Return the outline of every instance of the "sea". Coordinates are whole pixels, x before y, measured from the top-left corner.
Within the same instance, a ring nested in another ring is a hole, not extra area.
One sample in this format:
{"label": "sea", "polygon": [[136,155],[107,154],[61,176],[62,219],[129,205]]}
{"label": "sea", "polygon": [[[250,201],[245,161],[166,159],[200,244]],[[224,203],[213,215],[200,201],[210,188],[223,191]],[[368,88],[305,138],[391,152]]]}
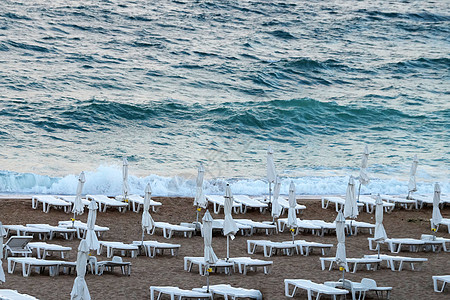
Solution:
{"label": "sea", "polygon": [[267,149],[271,146],[277,172],[282,181],[281,193],[287,194],[289,183],[294,181],[297,195],[344,194],[350,176],[358,177],[364,146],[369,148],[368,172],[371,182],[361,188],[361,193],[407,194],[410,169],[415,154],[419,161],[416,177],[418,193],[431,193],[437,181],[444,193],[450,191],[450,1],[364,0],[157,0],[153,1],[135,0],[2,0],[0,4],[0,194],[75,194],[79,172],[85,171],[86,177],[83,193],[120,194],[122,190],[122,158],[127,157],[129,164],[129,185],[132,193],[143,194],[146,184],[150,182],[154,196],[193,196],[199,163],[205,166],[205,193],[222,194],[228,181],[234,193],[257,195],[267,193],[266,164]]}

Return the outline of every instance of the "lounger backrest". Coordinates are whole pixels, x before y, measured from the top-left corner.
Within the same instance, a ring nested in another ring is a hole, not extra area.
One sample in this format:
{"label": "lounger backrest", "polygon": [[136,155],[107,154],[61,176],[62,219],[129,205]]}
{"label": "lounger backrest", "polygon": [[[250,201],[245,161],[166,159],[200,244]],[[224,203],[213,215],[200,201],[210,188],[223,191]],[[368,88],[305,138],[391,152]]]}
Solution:
{"label": "lounger backrest", "polygon": [[121,262],[119,263],[123,262],[122,257],[118,256],[113,256],[112,261],[115,262]]}
{"label": "lounger backrest", "polygon": [[34,238],[31,236],[13,236],[9,238],[9,239],[5,244],[5,246],[7,246],[11,249],[27,249],[28,247],[28,243]]}
{"label": "lounger backrest", "polygon": [[372,279],[366,278],[364,278],[361,280],[361,284],[366,287],[370,289],[376,288],[377,286],[376,281]]}
{"label": "lounger backrest", "polygon": [[434,236],[433,235],[423,234],[421,236],[421,240],[428,240],[426,241],[430,240],[433,240]]}

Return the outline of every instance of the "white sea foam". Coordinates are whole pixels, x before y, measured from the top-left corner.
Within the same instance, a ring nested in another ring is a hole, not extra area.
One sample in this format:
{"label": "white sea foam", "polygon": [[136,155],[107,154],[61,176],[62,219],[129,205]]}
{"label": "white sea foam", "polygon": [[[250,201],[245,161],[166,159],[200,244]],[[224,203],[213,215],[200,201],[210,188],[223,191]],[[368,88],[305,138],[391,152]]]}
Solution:
{"label": "white sea foam", "polygon": [[[51,177],[30,173],[18,173],[3,170],[0,174],[0,193],[21,194],[75,194],[78,176],[73,174],[62,177]],[[179,176],[171,177],[153,175],[142,177],[129,175],[130,193],[143,194],[147,183],[151,184],[153,196],[183,196],[192,197],[195,192],[195,177],[188,178]],[[282,178],[281,194],[288,194],[288,187],[291,180],[295,183],[297,195],[311,195],[344,194],[347,186],[348,176],[301,176],[303,177]],[[83,190],[83,194],[95,194],[118,195],[122,194],[122,172],[119,166],[100,166],[94,171],[86,171],[86,182]],[[259,195],[268,193],[268,183],[263,179],[233,178],[229,179],[217,178],[204,181],[205,194],[223,194],[226,182],[230,182],[233,193],[238,194]],[[401,194],[407,193],[407,180],[373,178],[367,186],[362,186],[361,193]],[[418,193],[432,193],[434,181],[417,181]],[[445,192],[450,190],[449,181],[440,183],[441,189]]]}

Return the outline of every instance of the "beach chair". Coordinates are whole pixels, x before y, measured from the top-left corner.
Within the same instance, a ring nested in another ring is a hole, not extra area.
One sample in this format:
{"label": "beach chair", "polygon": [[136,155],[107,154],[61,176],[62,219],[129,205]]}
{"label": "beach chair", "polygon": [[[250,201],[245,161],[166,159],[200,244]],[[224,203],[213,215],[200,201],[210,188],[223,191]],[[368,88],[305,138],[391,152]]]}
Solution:
{"label": "beach chair", "polygon": [[[367,290],[367,292],[372,291],[377,295],[377,299],[384,299],[382,298],[388,299],[390,298],[390,294],[392,290],[392,287],[382,287],[378,286],[375,280],[367,278],[362,278],[361,283]],[[385,297],[383,297],[383,293],[387,293]]]}
{"label": "beach chair", "polygon": [[322,236],[326,233],[330,234],[335,232],[336,230],[336,224],[333,222],[328,222],[321,220],[303,220],[304,222],[308,222],[313,225],[321,227],[320,235]]}
{"label": "beach chair", "polygon": [[285,296],[292,298],[294,297],[298,289],[306,290],[307,294],[308,300],[312,300],[314,295],[316,295],[316,299],[320,299],[321,295],[328,295],[333,297],[333,299],[336,299],[336,296],[342,297],[340,298],[344,300],[347,293],[348,295],[349,291],[332,287],[322,284],[315,283],[309,280],[301,279],[284,279],[285,289]]}
{"label": "beach chair", "polygon": [[192,237],[194,232],[195,232],[195,228],[184,226],[171,224],[166,222],[155,222],[152,230],[150,234],[154,234],[156,230],[157,229],[161,229],[163,234],[164,238],[169,239],[173,236],[173,234],[177,232],[181,233],[186,237]]}
{"label": "beach chair", "polygon": [[401,207],[405,209],[410,210],[417,205],[417,201],[412,199],[407,199],[407,197],[406,196],[398,195],[381,195],[381,199],[384,201],[386,201],[394,204],[399,207]]}
{"label": "beach chair", "polygon": [[[253,232],[252,230],[252,226],[247,225],[235,222],[239,230],[243,236],[251,236]],[[218,230],[219,230],[222,232],[223,232],[224,226],[224,219],[214,219],[212,225],[213,225],[212,229],[213,231]],[[200,222],[200,226],[202,230],[202,225]],[[183,225],[183,223],[180,224]]]}
{"label": "beach chair", "polygon": [[88,264],[92,274],[99,275],[103,275],[104,271],[108,271],[113,272],[115,267],[119,267],[120,268],[123,275],[131,276],[131,263],[129,262],[123,262],[122,258],[118,256],[114,256],[111,261],[98,261],[96,257],[94,256],[89,256]]}
{"label": "beach chair", "polygon": [[47,238],[50,233],[50,229],[32,227],[21,225],[3,225],[3,226],[6,231],[6,235],[8,236],[13,232],[15,232],[17,236],[24,236],[24,235],[33,237],[37,235],[39,239],[44,240]]}
{"label": "beach chair", "polygon": [[126,256],[127,253],[130,253],[130,257],[132,258],[136,258],[139,247],[135,245],[131,244],[125,244],[121,242],[101,241],[99,241],[100,246],[97,250],[97,255],[101,255],[103,251],[104,248],[106,248],[107,257],[109,258],[113,257],[115,251],[120,251],[120,252],[122,256]]}
{"label": "beach chair", "polygon": [[[214,299],[216,295],[224,299],[236,300],[239,299],[251,299],[262,300],[262,294],[259,290],[251,289],[237,288],[227,284],[220,284],[216,285],[209,285],[209,290]],[[194,288],[193,291],[204,292],[205,294],[207,290],[207,286],[203,286],[202,288]]]}
{"label": "beach chair", "polygon": [[[65,201],[72,204],[72,207],[75,201],[76,196],[72,195],[57,195],[56,197]],[[88,206],[90,203],[90,201],[84,198],[81,198],[81,200],[84,206]]]}
{"label": "beach chair", "polygon": [[70,212],[71,204],[54,196],[50,195],[36,195],[32,196],[32,208],[37,210],[39,202],[40,203],[42,203],[43,211],[43,212],[48,213],[51,207],[60,208],[62,208],[66,213]]}
{"label": "beach chair", "polygon": [[16,291],[17,290],[5,289],[0,289],[0,299],[3,300],[37,300],[39,299],[32,296],[26,294],[22,294]]}
{"label": "beach chair", "polygon": [[125,212],[128,205],[127,203],[121,202],[103,195],[88,195],[87,194],[86,199],[91,201],[93,200],[97,202],[99,208],[98,209],[99,212],[106,212],[106,209],[109,207],[117,208],[120,212]]}
{"label": "beach chair", "polygon": [[[387,268],[389,268],[393,271],[402,271],[404,265],[409,264],[411,270],[416,271],[414,270],[420,271],[423,263],[428,261],[428,259],[426,258],[407,257],[401,256],[397,256],[380,254],[379,258],[383,261],[386,261],[387,265]],[[378,258],[378,254],[373,254],[375,255],[366,255],[363,257],[372,258]]]}
{"label": "beach chair", "polygon": [[261,213],[265,211],[268,207],[268,204],[264,203],[261,202],[246,195],[233,195],[234,202],[235,201],[241,204],[241,213],[244,214],[246,213],[248,208],[253,209],[259,209]]}
{"label": "beach chair", "polygon": [[282,243],[291,243],[295,244],[300,252],[301,255],[303,255],[307,256],[312,253],[314,249],[319,249],[321,253],[321,255],[327,255],[330,251],[333,246],[333,244],[329,244],[314,242],[310,242],[303,240],[294,240],[294,242],[292,241],[285,241]]}
{"label": "beach chair", "polygon": [[167,286],[150,286],[150,300],[160,299],[162,295],[169,295],[171,300],[193,299],[198,300],[213,300],[213,297],[211,293],[208,293],[190,290],[181,289],[177,287]]}
{"label": "beach chair", "polygon": [[[64,259],[64,253],[67,253],[73,249],[71,247],[63,246],[55,244],[48,244],[44,242],[31,242],[27,244],[31,250],[36,250],[37,258],[41,259],[39,258],[45,259],[47,255],[48,256],[52,255],[54,251],[55,252],[59,252],[62,259]],[[42,249],[42,253],[41,255],[41,251]]]}
{"label": "beach chair", "polygon": [[372,235],[372,230],[376,229],[375,228],[375,224],[364,222],[352,220],[347,220],[346,219],[345,224],[350,232],[351,234],[356,236],[358,232],[358,230],[360,231],[363,229],[368,230],[370,235],[371,233]]}
{"label": "beach chair", "polygon": [[[288,211],[289,207],[289,203],[288,198],[284,197],[279,197],[278,200],[278,202],[281,208],[281,215],[285,214]],[[297,214],[304,212],[302,211],[306,209],[306,205],[296,204],[295,209]]]}
{"label": "beach chair", "polygon": [[232,269],[233,271],[234,264],[233,262],[220,259],[214,264],[207,264],[204,258],[205,257],[184,257],[184,270],[191,272],[193,268],[194,265],[198,266],[199,274],[202,275],[206,274],[206,270],[208,267],[212,269],[214,273],[216,273],[222,271],[226,274],[231,275]]}
{"label": "beach chair", "polygon": [[75,233],[76,233],[76,229],[70,228],[66,228],[54,226],[52,226],[48,224],[26,224],[27,227],[31,227],[43,229],[49,231],[49,238],[51,241],[54,237],[58,235],[61,236],[67,240],[72,239]]}
{"label": "beach chair", "polygon": [[248,219],[234,219],[236,223],[249,226],[251,227],[251,236],[259,230],[261,230],[265,231],[266,235],[273,234],[271,233],[276,233],[277,227],[276,225],[271,222],[259,222]]}
{"label": "beach chair", "polygon": [[235,264],[234,265],[234,270],[236,270],[236,265],[238,268],[238,272],[244,275],[246,275],[248,271],[255,271],[255,273],[260,266],[263,270],[265,274],[269,274],[271,270],[273,263],[272,261],[268,261],[256,259],[253,259],[249,257],[234,257],[236,258],[231,258],[228,260]]}
{"label": "beach chair", "polygon": [[[448,238],[438,237],[431,235],[426,234],[422,234],[421,236],[421,240],[425,241],[425,246],[427,246],[427,243],[432,243],[434,244],[439,242],[442,248],[445,252],[450,252],[450,239]],[[432,248],[433,251],[436,251],[434,250],[436,249]]]}
{"label": "beach chair", "polygon": [[[448,233],[450,234],[450,218],[442,218],[441,222],[438,225],[439,227],[443,225],[447,226]],[[430,219],[430,220],[430,225],[433,230],[432,219]]]}
{"label": "beach chair", "polygon": [[[139,195],[133,194],[127,196],[128,203],[132,210],[137,213],[139,212],[141,207],[143,207],[144,201],[144,197],[143,197]],[[151,199],[150,202],[150,208],[151,206],[153,212],[157,212],[157,211],[162,205],[162,203],[160,202],[155,201]],[[116,196],[115,199],[122,202],[124,201],[123,196]]]}
{"label": "beach chair", "polygon": [[[305,232],[309,232],[309,231],[313,234],[315,234],[323,236],[322,227],[323,226],[319,226],[312,223],[307,220],[302,220],[298,218],[295,220],[297,220],[295,229],[294,234],[297,235],[300,231]],[[278,229],[279,233],[284,231],[286,227],[288,222],[288,218],[280,218],[277,220],[278,224]]]}
{"label": "beach chair", "polygon": [[324,286],[325,285],[336,288],[343,288],[350,291],[350,292],[352,296],[352,300],[363,300],[365,299],[365,295],[368,290],[368,288],[360,283],[351,281],[346,279],[344,280],[340,279],[337,282],[331,281],[324,282]]}
{"label": "beach chair", "polygon": [[28,243],[34,238],[31,236],[11,236],[3,246],[4,258],[8,258],[8,252],[11,256],[20,255],[27,257],[28,255],[32,253],[32,251],[28,245]]}
{"label": "beach chair", "polygon": [[247,252],[254,255],[260,246],[263,250],[264,256],[266,257],[270,257],[277,254],[279,252],[284,254],[290,256],[294,254],[294,252],[298,254],[297,246],[292,243],[275,242],[263,240],[247,240]]}
{"label": "beach chair", "polygon": [[[359,200],[359,202],[363,203],[365,205],[367,214],[368,213],[373,213],[375,210],[376,204],[376,200],[370,195],[360,195]],[[384,201],[382,201],[384,210],[386,213],[390,213],[395,208],[395,204]]]}
{"label": "beach chair", "polygon": [[31,270],[35,269],[38,274],[44,271],[45,268],[48,267],[50,276],[54,276],[58,275],[58,269],[61,262],[56,260],[46,260],[28,257],[8,257],[7,262],[8,260],[8,273],[12,274],[15,270],[17,264],[22,264],[22,273],[23,277],[27,277],[31,275]]}
{"label": "beach chair", "polygon": [[[358,270],[358,266],[365,266],[367,270],[371,270],[375,271],[377,269],[377,265],[382,262],[382,261],[381,257],[380,259],[373,257],[365,257],[361,258],[346,258],[346,264],[345,268],[348,273],[351,269],[353,274],[354,273]],[[321,269],[324,270],[326,269],[326,262],[328,262],[329,266],[328,270],[332,270],[334,265],[338,266],[337,264],[336,257],[320,257]]]}
{"label": "beach chair", "polygon": [[[69,228],[73,228],[76,230],[77,236],[80,240],[81,239],[85,238],[85,235],[87,231],[87,224],[77,220],[73,222],[71,221],[59,221],[58,226],[58,227]],[[94,233],[95,231],[97,235],[100,239],[103,236],[104,232],[109,231],[109,229],[110,228],[102,226],[96,225],[94,227]]]}
{"label": "beach chair", "polygon": [[154,257],[158,254],[163,255],[165,250],[168,250],[172,256],[177,256],[181,245],[177,244],[163,243],[156,241],[133,241],[133,245],[139,246],[143,245],[143,246],[145,250],[145,254],[150,257]]}
{"label": "beach chair", "polygon": [[[224,203],[225,199],[224,196],[220,195],[206,195],[206,200],[211,203],[213,204],[213,210],[215,214],[218,214],[223,206],[224,208]],[[242,206],[241,204],[236,202],[237,201],[233,201],[233,210],[235,214],[238,214],[241,209],[242,211]]]}
{"label": "beach chair", "polygon": [[[447,283],[450,283],[450,275],[441,275],[439,276],[432,276],[433,284],[435,293],[436,292],[443,292]],[[442,285],[440,289],[438,287],[438,283],[442,281]]]}

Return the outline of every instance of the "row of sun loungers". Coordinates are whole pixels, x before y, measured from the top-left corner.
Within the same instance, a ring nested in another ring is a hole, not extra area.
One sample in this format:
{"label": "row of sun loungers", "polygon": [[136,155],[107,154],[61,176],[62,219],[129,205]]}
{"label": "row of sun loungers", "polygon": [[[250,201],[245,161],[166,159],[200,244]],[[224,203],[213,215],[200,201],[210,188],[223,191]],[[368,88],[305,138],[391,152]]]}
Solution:
{"label": "row of sun loungers", "polygon": [[[450,247],[447,246],[450,245],[450,239],[439,237],[433,239],[432,235],[430,239],[426,234],[421,239],[405,238],[389,238],[385,240],[389,250],[393,253],[398,253],[402,250],[408,249],[411,252],[416,252],[420,251],[431,250],[434,252],[439,252],[441,249],[446,252],[450,252]],[[378,244],[374,245],[374,238],[368,238],[370,250],[377,250]]]}
{"label": "row of sun loungers", "polygon": [[38,299],[32,296],[25,294],[18,293],[16,290],[6,289],[0,289],[0,299],[3,300],[38,300]]}
{"label": "row of sun loungers", "polygon": [[255,254],[259,248],[262,248],[263,253],[265,257],[270,257],[279,253],[284,254],[290,256],[295,253],[307,256],[312,253],[314,249],[318,249],[322,255],[328,254],[333,246],[332,244],[319,243],[315,242],[310,242],[302,240],[298,240],[281,242],[275,242],[264,240],[247,240],[247,252],[250,254]]}
{"label": "row of sun loungers", "polygon": [[227,299],[233,300],[236,299],[249,299],[262,300],[262,295],[260,291],[252,289],[246,289],[233,287],[229,285],[225,284],[221,284],[217,285],[209,285],[209,292],[207,292],[207,287],[205,286],[201,288],[195,288],[191,290],[181,289],[177,287],[167,286],[150,286],[150,300],[160,299],[164,295],[170,296],[170,299],[192,299],[201,300],[205,299],[212,300],[217,296]]}

